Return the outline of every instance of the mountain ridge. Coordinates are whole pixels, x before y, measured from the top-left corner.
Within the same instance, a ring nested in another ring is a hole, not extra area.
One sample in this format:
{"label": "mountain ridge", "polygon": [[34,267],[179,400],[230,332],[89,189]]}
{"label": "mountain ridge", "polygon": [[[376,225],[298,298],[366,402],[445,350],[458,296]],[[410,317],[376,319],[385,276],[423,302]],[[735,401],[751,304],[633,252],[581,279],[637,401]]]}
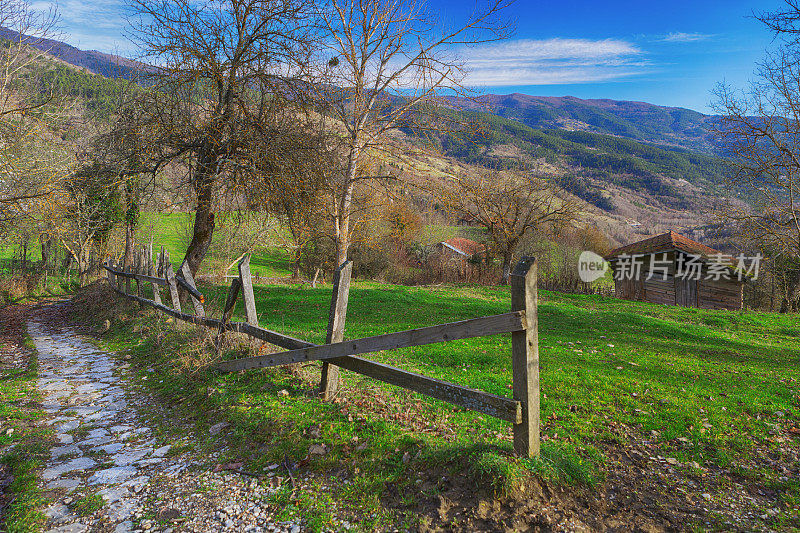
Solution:
{"label": "mountain ridge", "polygon": [[675,146],[711,154],[717,152],[715,139],[710,128],[720,118],[715,115],[708,115],[687,108],[663,106],[640,101],[605,99],[583,99],[572,96],[539,96],[520,93],[513,93],[507,95],[495,94],[482,95],[474,98],[448,97],[445,102],[454,109],[486,112],[517,121],[535,129],[562,129],[614,135],[652,144]]}
{"label": "mountain ridge", "polygon": [[28,44],[57,58],[73,66],[85,69],[93,73],[113,78],[130,78],[146,65],[123,57],[94,50],[82,50],[64,42],[53,39],[33,37],[21,34],[8,28],[0,27],[0,38],[16,41],[22,40]]}

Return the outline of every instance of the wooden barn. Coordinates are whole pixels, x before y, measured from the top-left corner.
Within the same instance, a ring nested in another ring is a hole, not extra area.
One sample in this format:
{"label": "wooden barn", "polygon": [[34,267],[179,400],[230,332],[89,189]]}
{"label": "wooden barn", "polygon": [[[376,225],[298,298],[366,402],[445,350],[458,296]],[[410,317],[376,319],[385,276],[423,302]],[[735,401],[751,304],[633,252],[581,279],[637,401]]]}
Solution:
{"label": "wooden barn", "polygon": [[615,293],[619,298],[664,304],[711,309],[741,310],[743,303],[743,285],[747,278],[743,276],[735,269],[736,261],[730,256],[671,231],[612,250],[606,257],[614,273]]}

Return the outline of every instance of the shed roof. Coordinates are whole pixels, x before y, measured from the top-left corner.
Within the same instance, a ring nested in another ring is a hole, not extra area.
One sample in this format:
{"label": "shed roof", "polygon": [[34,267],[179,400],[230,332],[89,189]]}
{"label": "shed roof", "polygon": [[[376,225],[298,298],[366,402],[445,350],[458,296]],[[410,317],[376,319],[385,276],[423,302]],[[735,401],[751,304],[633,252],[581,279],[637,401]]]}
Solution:
{"label": "shed roof", "polygon": [[470,257],[477,254],[485,252],[485,246],[482,244],[472,240],[460,237],[456,237],[442,242],[441,244],[445,245],[449,248],[463,255]]}
{"label": "shed roof", "polygon": [[[610,260],[624,254],[632,255],[637,254],[648,254],[662,252],[672,250],[678,250],[706,258],[723,253],[718,250],[702,244],[677,233],[669,230],[668,232],[617,248],[608,253],[605,258]],[[726,253],[722,256],[729,257]]]}

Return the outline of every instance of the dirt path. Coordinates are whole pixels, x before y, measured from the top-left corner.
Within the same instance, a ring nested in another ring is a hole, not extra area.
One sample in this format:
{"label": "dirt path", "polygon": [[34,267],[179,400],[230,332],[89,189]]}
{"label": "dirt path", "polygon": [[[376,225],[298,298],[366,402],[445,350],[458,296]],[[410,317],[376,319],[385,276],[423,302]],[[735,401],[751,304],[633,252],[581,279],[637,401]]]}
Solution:
{"label": "dirt path", "polygon": [[271,490],[240,474],[210,471],[197,465],[201,462],[207,464],[209,456],[200,461],[190,453],[173,453],[171,443],[159,442],[155,430],[145,424],[135,398],[126,391],[127,383],[134,378],[127,363],[114,354],[101,350],[59,319],[67,304],[55,304],[28,320],[28,331],[38,351],[40,364],[39,388],[43,395],[43,408],[50,416],[47,422],[54,428],[56,442],[41,477],[53,502],[46,510],[48,533],[80,533],[90,531],[128,532],[133,531],[236,531],[249,532],[282,531],[297,533],[302,530],[299,523],[273,521],[264,500]]}

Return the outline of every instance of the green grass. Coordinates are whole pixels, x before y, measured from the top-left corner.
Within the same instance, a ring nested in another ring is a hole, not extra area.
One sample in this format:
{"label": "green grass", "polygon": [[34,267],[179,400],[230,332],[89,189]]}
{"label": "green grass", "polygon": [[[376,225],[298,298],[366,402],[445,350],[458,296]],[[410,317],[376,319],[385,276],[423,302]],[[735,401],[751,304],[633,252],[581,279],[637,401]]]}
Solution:
{"label": "green grass", "polygon": [[[3,513],[3,531],[10,533],[31,533],[40,531],[45,522],[45,516],[40,510],[46,502],[39,486],[38,469],[49,455],[49,442],[50,430],[36,427],[35,422],[43,417],[43,412],[35,406],[38,396],[36,385],[38,363],[34,354],[29,360],[26,368],[21,370],[9,368],[0,369],[0,419],[2,423],[0,434],[0,446],[5,447],[14,444],[13,448],[1,456],[0,460],[10,470],[13,480],[10,486],[6,489],[10,502]],[[30,338],[26,338],[25,346],[35,354],[35,350]]]}
{"label": "green grass", "polygon": [[[158,253],[158,249],[162,244],[170,254],[171,262],[177,265],[182,260],[188,244],[187,233],[192,221],[192,213],[160,213],[146,212],[141,215],[137,237],[138,243],[150,242],[151,235],[154,243],[154,254]],[[251,272],[255,275],[265,277],[286,277],[291,275],[291,264],[286,251],[278,246],[257,246],[251,256]],[[222,265],[227,266],[235,257],[222,257],[217,251],[220,247],[220,241],[227,237],[216,231],[209,256],[203,263],[203,271],[217,271]]]}
{"label": "green grass", "polygon": [[93,493],[84,496],[74,501],[71,505],[72,510],[81,516],[88,516],[93,514],[105,505],[105,501],[101,495],[97,493]]}
{"label": "green grass", "polygon": [[[543,457],[530,462],[513,458],[509,424],[346,372],[341,403],[323,403],[313,395],[317,365],[304,368],[305,376],[282,369],[221,375],[187,365],[185,360],[200,359],[185,337],[163,320],[145,319],[151,333],[163,331],[160,342],[132,331],[130,322],[115,324],[113,342],[117,349],[131,349],[154,373],[141,369],[141,385],[177,403],[204,428],[223,418],[232,423],[229,439],[255,470],[285,460],[300,461],[307,457],[310,444],[326,443],[328,454],[308,458],[308,468],[315,473],[345,469],[353,482],[336,493],[342,508],[370,510],[376,516],[363,527],[376,527],[389,518],[382,512],[381,495],[394,486],[402,495],[436,492],[438,485],[425,477],[438,469],[468,471],[482,486],[506,494],[532,473],[548,479],[591,486],[602,479],[604,445],[626,442],[631,432],[654,442],[664,455],[714,468],[727,468],[737,463],[762,483],[778,486],[789,513],[798,513],[798,487],[779,480],[779,471],[752,471],[747,460],[756,448],[778,451],[795,437],[787,433],[798,410],[797,396],[800,319],[794,316],[752,312],[708,311],[640,303],[595,296],[567,295],[542,291],[539,310]],[[345,338],[355,338],[505,312],[510,308],[508,288],[464,286],[421,288],[361,282],[351,288]],[[402,368],[501,395],[511,395],[510,336],[496,336],[374,354],[370,357]],[[304,286],[256,286],[255,295],[262,326],[315,342],[323,342],[331,290]],[[202,286],[210,308],[221,303],[226,287]],[[317,516],[322,527],[334,518],[323,504]],[[234,317],[244,317],[240,303]]]}

